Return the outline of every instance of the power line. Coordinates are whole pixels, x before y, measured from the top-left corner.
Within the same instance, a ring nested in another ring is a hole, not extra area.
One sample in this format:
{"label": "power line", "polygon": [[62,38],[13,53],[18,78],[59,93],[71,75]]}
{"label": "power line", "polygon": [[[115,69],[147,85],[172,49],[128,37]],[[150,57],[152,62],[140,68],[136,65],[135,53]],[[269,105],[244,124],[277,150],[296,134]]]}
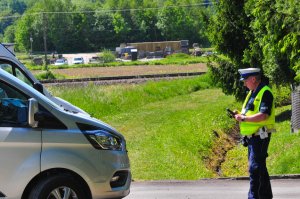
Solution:
{"label": "power line", "polygon": [[8,19],[19,18],[26,15],[40,15],[44,13],[42,12],[40,13],[36,13],[28,14],[18,15],[14,15],[2,17],[0,17],[0,19]]}
{"label": "power line", "polygon": [[0,17],[0,19],[6,19],[17,18],[21,17],[25,15],[33,15],[52,14],[85,14],[96,13],[115,12],[128,12],[135,11],[154,10],[160,10],[168,8],[187,8],[203,6],[207,6],[216,4],[217,3],[209,2],[205,2],[207,3],[203,3],[184,5],[174,5],[161,7],[149,8],[139,8],[121,9],[104,9],[92,11],[87,11],[89,10],[83,11],[68,11],[50,12],[36,12],[29,14],[28,13],[18,16],[10,16]]}
{"label": "power line", "polygon": [[136,11],[153,10],[161,10],[167,8],[173,8],[186,7],[203,6],[209,5],[213,5],[213,3],[199,3],[199,4],[181,5],[175,5],[162,7],[148,8],[139,8],[121,9],[106,9],[91,11],[77,11],[59,12],[44,12],[42,13],[49,14],[74,14],[89,13],[93,13],[110,12],[125,12]]}
{"label": "power line", "polygon": [[0,17],[0,19],[9,19],[18,18],[22,16],[6,16],[4,17]]}

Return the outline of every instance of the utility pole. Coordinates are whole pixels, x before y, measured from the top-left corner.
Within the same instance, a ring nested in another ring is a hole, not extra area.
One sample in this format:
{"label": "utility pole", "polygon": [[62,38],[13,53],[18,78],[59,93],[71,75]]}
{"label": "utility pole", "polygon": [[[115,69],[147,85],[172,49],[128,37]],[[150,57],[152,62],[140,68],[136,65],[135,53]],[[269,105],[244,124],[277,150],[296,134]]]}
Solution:
{"label": "utility pole", "polygon": [[33,47],[33,38],[31,33],[30,36],[30,42],[31,46],[30,51],[30,56],[32,59]]}
{"label": "utility pole", "polygon": [[46,13],[42,13],[43,27],[43,31],[44,47],[44,62],[45,62],[44,64],[45,68],[44,68],[47,72],[48,70],[47,55],[47,18]]}

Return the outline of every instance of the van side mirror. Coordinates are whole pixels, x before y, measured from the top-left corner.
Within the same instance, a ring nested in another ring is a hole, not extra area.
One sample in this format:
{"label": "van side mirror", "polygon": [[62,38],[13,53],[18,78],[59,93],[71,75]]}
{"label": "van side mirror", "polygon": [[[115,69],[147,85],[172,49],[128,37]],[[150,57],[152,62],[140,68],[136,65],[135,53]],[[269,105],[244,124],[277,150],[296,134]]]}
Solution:
{"label": "van side mirror", "polygon": [[41,93],[44,94],[44,89],[42,84],[40,83],[34,83],[33,85],[34,89],[35,89]]}
{"label": "van side mirror", "polygon": [[29,126],[33,127],[37,127],[38,123],[38,121],[36,121],[34,117],[35,115],[38,111],[38,103],[36,99],[32,98],[31,97],[28,101],[28,122]]}

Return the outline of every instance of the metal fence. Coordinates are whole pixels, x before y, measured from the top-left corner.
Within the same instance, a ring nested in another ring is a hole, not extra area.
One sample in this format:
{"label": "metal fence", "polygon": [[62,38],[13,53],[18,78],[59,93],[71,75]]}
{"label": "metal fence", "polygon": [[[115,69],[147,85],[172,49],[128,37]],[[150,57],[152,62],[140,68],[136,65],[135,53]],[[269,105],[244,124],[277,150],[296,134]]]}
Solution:
{"label": "metal fence", "polygon": [[300,86],[293,86],[292,95],[292,108],[291,125],[291,131],[294,132],[298,132],[300,129]]}

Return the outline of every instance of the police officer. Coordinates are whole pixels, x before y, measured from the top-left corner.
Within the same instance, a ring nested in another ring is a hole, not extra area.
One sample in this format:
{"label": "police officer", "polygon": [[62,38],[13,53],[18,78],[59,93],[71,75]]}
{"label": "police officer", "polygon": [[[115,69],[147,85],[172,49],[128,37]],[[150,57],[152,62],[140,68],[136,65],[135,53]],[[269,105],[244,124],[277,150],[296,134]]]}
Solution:
{"label": "police officer", "polygon": [[242,111],[235,114],[235,119],[240,122],[240,131],[242,136],[246,136],[248,145],[248,156],[250,184],[250,188],[248,194],[248,199],[269,199],[273,198],[270,180],[266,164],[266,159],[268,155],[267,151],[271,136],[271,132],[274,131],[275,117],[274,98],[271,89],[261,81],[260,68],[247,68],[245,69],[240,69],[239,72],[241,76],[241,80],[248,89],[250,90],[242,106]]}

